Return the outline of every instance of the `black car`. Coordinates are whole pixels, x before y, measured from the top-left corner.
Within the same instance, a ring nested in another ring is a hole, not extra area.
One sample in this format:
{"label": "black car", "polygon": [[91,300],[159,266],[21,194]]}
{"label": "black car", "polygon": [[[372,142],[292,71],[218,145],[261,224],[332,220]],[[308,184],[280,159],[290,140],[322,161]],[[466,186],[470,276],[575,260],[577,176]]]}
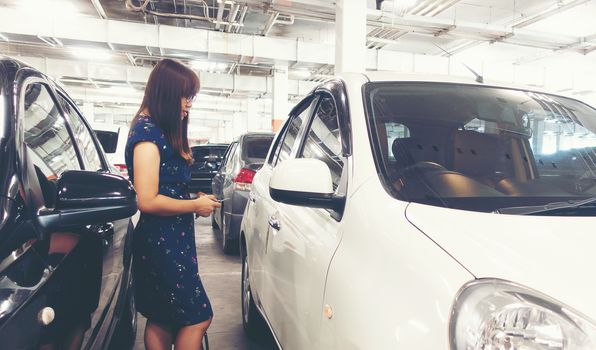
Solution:
{"label": "black car", "polygon": [[221,228],[222,236],[222,248],[227,255],[238,251],[238,241],[240,230],[240,226],[251,188],[252,181],[255,174],[263,165],[274,136],[274,133],[248,133],[239,137],[239,139],[231,144],[219,170],[213,179],[212,184],[213,193],[218,199],[223,200],[221,208],[215,209],[212,216],[212,224],[214,228]]}
{"label": "black car", "polygon": [[211,183],[212,179],[219,169],[220,166],[229,144],[204,144],[191,147],[191,150],[193,154],[194,162],[191,166],[191,170],[192,178],[190,188],[189,187],[190,192],[201,192],[209,194],[211,193]]}
{"label": "black car", "polygon": [[133,224],[131,218],[137,211],[136,195],[129,181],[111,171],[98,141],[77,107],[62,88],[45,75],[17,60],[0,56],[0,345],[1,349],[124,349],[133,347],[136,330],[136,313],[132,291],[131,250]]}

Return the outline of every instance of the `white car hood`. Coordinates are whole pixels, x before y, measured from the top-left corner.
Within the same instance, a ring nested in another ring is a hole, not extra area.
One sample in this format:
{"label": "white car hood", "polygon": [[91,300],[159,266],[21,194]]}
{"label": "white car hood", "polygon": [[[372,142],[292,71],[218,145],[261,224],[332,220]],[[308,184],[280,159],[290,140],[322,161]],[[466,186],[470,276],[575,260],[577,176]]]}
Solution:
{"label": "white car hood", "polygon": [[[553,217],[506,215],[455,210],[412,203],[407,207],[406,214],[407,219],[442,248],[465,268],[478,278],[500,278],[521,284],[546,294],[596,320],[596,239],[596,218],[584,217]],[[438,274],[441,267],[437,266]]]}

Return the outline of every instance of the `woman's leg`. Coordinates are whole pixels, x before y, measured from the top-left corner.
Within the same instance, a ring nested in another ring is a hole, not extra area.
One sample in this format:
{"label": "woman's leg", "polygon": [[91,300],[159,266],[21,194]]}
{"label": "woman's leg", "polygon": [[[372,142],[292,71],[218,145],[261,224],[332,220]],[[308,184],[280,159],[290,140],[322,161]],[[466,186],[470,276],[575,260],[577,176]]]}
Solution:
{"label": "woman's leg", "polygon": [[147,319],[144,336],[145,348],[148,350],[171,350],[172,342],[173,339],[171,327],[148,320]]}
{"label": "woman's leg", "polygon": [[211,322],[211,319],[210,319],[201,323],[184,327],[179,330],[176,336],[175,343],[175,350],[201,350],[202,342],[203,337],[205,333]]}

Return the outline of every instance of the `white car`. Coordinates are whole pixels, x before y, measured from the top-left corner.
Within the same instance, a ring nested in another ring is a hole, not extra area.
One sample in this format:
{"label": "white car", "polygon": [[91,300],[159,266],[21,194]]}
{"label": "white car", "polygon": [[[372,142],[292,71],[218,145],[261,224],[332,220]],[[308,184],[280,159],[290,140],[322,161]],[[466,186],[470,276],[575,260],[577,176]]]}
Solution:
{"label": "white car", "polygon": [[123,175],[128,179],[128,170],[126,166],[124,153],[129,131],[129,127],[120,125],[96,123],[91,125],[103,148],[109,163]]}
{"label": "white car", "polygon": [[243,325],[250,336],[267,324],[281,349],[405,349],[409,350],[528,349],[596,349],[596,279],[591,278],[596,262],[596,152],[596,110],[576,100],[537,91],[446,78],[401,76],[371,71],[365,75],[348,75],[322,84],[295,107],[271,146],[265,166],[256,174],[241,228]]}

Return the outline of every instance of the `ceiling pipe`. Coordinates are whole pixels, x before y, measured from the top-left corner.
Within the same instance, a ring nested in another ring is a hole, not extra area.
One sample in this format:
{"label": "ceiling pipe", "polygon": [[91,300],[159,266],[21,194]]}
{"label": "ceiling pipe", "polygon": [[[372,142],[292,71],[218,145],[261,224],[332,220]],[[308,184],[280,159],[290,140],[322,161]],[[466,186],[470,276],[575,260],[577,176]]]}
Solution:
{"label": "ceiling pipe", "polygon": [[225,26],[225,32],[231,32],[232,27],[233,28],[232,24],[233,24],[237,23],[236,19],[240,8],[240,5],[236,4],[233,4],[230,11],[228,15],[228,23],[230,23]]}
{"label": "ceiling pipe", "polygon": [[126,8],[132,11],[136,12],[140,12],[158,17],[171,18],[181,19],[198,20],[207,21],[213,23],[213,19],[208,16],[207,9],[207,5],[203,0],[204,6],[204,16],[198,16],[189,14],[185,14],[165,13],[146,9],[150,2],[150,0],[146,0],[139,6],[135,6],[132,2],[132,0],[126,0],[125,4]]}
{"label": "ceiling pipe", "polygon": [[591,0],[575,0],[565,3],[557,3],[554,8],[550,8],[540,12],[527,18],[524,18],[517,22],[511,26],[516,29],[525,27],[547,18],[551,16],[562,12],[580,5],[588,2]]}
{"label": "ceiling pipe", "polygon": [[218,5],[217,16],[216,14],[217,21],[215,25],[215,29],[218,30],[220,29],[220,26],[223,19],[223,11],[225,6],[225,2],[221,0],[218,1]]}
{"label": "ceiling pipe", "polygon": [[107,19],[107,16],[99,0],[91,0],[92,3],[101,19]]}
{"label": "ceiling pipe", "polygon": [[276,20],[279,15],[279,12],[275,12],[271,13],[267,22],[266,23],[262,33],[262,36],[267,36],[269,32],[275,23]]}
{"label": "ceiling pipe", "polygon": [[449,0],[443,2],[439,4],[431,11],[424,14],[425,15],[429,16],[434,17],[448,9],[458,3],[461,0]]}
{"label": "ceiling pipe", "polygon": [[243,26],[246,14],[248,9],[248,5],[246,5],[242,8],[238,22],[241,25],[239,25],[234,28],[234,32],[237,33],[239,32],[241,27]]}

